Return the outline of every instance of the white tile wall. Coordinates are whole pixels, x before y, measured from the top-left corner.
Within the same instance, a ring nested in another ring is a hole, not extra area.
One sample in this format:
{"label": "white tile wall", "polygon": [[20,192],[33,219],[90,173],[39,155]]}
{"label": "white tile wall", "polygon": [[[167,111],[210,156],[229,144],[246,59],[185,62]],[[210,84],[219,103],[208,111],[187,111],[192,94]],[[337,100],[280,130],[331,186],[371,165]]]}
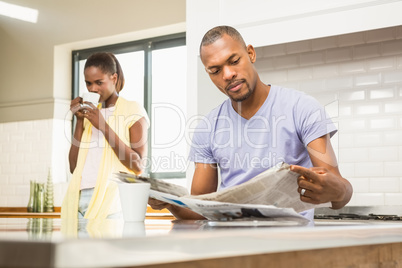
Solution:
{"label": "white tile wall", "polygon": [[2,154],[0,160],[0,183],[1,187],[0,194],[0,207],[23,207],[27,205],[29,194],[30,181],[34,180],[38,182],[45,183],[47,179],[49,168],[51,171],[51,175],[54,182],[54,206],[60,206],[67,186],[67,181],[69,174],[67,168],[67,154],[69,146],[68,140],[65,134],[72,130],[70,124],[65,124],[63,120],[50,119],[44,120],[4,123],[0,125],[0,146]]}
{"label": "white tile wall", "polygon": [[402,193],[385,193],[385,203],[388,205],[399,205],[399,207],[402,203]]}
{"label": "white tile wall", "polygon": [[402,33],[402,26],[370,31],[279,45],[257,48],[257,58],[256,66],[263,81],[268,83],[294,87],[316,97],[324,106],[332,103],[335,95],[338,105],[338,113],[333,120],[339,123],[338,141],[336,143],[340,171],[344,177],[348,178],[354,187],[354,195],[349,205],[402,205]]}

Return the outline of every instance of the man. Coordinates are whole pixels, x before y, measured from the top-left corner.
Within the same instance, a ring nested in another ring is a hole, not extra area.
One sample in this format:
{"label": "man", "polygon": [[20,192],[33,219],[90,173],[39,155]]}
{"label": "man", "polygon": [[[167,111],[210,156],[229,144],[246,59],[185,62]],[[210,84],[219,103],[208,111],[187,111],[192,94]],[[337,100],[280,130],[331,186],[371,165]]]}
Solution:
{"label": "man", "polygon": [[[230,98],[212,111],[199,124],[194,134],[189,159],[195,163],[195,170],[190,194],[197,195],[218,191],[218,165],[221,173],[220,190],[245,182],[265,170],[283,161],[292,165],[291,170],[300,174],[298,182],[301,201],[315,204],[331,202],[333,209],[340,209],[348,203],[352,195],[352,186],[339,172],[335,155],[329,139],[336,132],[336,128],[326,115],[324,108],[314,99],[301,92],[262,83],[253,64],[256,60],[256,53],[252,45],[247,46],[238,31],[228,26],[217,26],[204,35],[200,48],[200,57],[211,80],[220,91]],[[202,217],[192,211],[150,199],[150,205],[155,209],[168,208],[178,219],[198,219]],[[313,219],[313,210],[302,213],[308,219]]]}

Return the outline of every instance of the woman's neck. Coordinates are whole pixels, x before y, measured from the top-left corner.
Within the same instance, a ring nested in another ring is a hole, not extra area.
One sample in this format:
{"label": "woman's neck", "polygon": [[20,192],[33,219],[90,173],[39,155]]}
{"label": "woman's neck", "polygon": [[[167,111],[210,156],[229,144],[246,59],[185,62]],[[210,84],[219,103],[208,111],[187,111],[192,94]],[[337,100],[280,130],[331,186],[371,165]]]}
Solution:
{"label": "woman's neck", "polygon": [[103,108],[107,108],[111,107],[115,105],[119,96],[117,92],[114,92],[104,103],[104,104]]}

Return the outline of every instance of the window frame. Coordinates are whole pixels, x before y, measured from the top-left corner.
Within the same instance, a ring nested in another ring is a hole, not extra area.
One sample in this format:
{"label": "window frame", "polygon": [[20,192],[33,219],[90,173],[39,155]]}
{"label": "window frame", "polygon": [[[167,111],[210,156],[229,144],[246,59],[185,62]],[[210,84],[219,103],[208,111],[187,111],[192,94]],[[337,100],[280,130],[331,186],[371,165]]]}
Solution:
{"label": "window frame", "polygon": [[[152,51],[160,49],[164,49],[179,46],[186,45],[186,33],[180,33],[133,41],[102,46],[72,51],[72,99],[76,98],[79,94],[79,62],[88,58],[92,54],[96,52],[109,52],[116,54],[140,51],[144,51],[144,107],[151,121],[152,119]],[[152,166],[149,166],[144,172],[144,174],[148,174],[151,178],[166,179],[171,179],[186,178],[186,172],[151,172]],[[151,146],[152,140],[152,125],[151,123],[148,134],[148,157],[152,159],[152,150]],[[74,133],[75,120],[75,116],[72,122],[72,128]],[[152,160],[150,164],[152,165]]]}

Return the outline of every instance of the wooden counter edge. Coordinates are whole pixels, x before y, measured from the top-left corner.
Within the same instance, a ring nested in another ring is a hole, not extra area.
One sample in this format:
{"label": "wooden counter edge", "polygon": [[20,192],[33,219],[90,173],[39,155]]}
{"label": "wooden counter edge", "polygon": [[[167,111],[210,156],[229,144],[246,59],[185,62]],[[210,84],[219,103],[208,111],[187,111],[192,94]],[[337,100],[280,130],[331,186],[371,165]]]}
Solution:
{"label": "wooden counter edge", "polygon": [[[176,262],[161,264],[148,265],[147,268],[185,268],[189,267],[208,268],[230,267],[232,268],[255,267],[265,267],[269,268],[286,267],[311,268],[332,267],[401,267],[402,261],[402,243],[387,243],[385,244],[367,245],[344,247],[327,248],[274,253],[260,254],[253,254],[230,257],[220,258],[202,259],[191,261]],[[134,268],[134,266],[124,266],[124,268]]]}
{"label": "wooden counter edge", "polygon": [[[28,212],[26,207],[0,207],[0,218],[60,218],[61,207],[54,207],[54,212],[46,212],[42,213]],[[148,206],[147,209],[146,219],[158,219],[173,220],[177,219],[166,209],[160,210],[154,210]]]}
{"label": "wooden counter edge", "polygon": [[61,208],[59,207],[54,207],[54,212],[45,212],[41,213],[33,212],[28,212],[26,207],[0,207],[0,218],[60,218],[60,214]]}

